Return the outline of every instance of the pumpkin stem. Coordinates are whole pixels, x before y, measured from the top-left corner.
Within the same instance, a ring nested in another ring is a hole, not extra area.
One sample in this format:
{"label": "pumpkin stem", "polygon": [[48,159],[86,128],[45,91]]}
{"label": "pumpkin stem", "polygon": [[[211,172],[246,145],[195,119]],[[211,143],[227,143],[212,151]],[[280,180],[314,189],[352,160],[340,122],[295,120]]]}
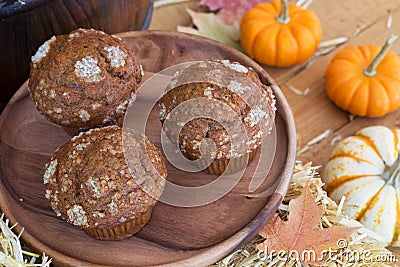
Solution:
{"label": "pumpkin stem", "polygon": [[282,24],[288,24],[290,20],[288,13],[288,0],[281,0],[281,8],[280,13],[276,18],[277,21]]}
{"label": "pumpkin stem", "polygon": [[371,77],[375,76],[377,72],[376,71],[377,66],[378,66],[386,54],[392,44],[398,39],[398,35],[396,35],[392,34],[387,40],[386,42],[378,54],[371,63],[364,71],[364,75]]}
{"label": "pumpkin stem", "polygon": [[390,168],[387,173],[388,175],[386,184],[390,185],[394,185],[396,188],[398,184],[400,177],[400,155],[398,155],[398,158]]}

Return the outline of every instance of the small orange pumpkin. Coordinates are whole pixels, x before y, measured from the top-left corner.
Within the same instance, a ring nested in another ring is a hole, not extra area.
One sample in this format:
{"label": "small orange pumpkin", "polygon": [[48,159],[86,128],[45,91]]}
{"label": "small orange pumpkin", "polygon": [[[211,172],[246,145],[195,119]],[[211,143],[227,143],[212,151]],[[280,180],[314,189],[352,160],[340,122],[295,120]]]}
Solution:
{"label": "small orange pumpkin", "polygon": [[268,3],[260,3],[246,13],[241,22],[241,43],[246,53],[260,63],[272,66],[285,67],[301,63],[309,59],[317,48],[321,38],[322,32],[321,24],[315,13],[311,11],[292,4],[288,4],[287,0],[275,1]]}
{"label": "small orange pumpkin", "polygon": [[326,72],[326,91],[329,98],[339,107],[353,114],[358,116],[377,117],[382,116],[395,110],[400,106],[400,58],[393,52],[388,50],[391,44],[398,38],[393,34],[382,48],[374,45],[362,46],[350,46],[345,48],[336,54],[331,61]]}

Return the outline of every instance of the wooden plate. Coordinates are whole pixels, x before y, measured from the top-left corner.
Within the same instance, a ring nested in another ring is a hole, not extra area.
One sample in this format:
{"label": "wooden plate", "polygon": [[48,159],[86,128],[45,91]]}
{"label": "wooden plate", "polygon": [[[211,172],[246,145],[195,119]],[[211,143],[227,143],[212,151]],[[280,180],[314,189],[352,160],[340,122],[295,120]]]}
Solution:
{"label": "wooden plate", "polygon": [[[249,181],[258,161],[258,156],[253,160],[239,184],[227,195],[211,204],[194,208],[181,208],[159,203],[155,206],[151,220],[135,237],[122,241],[97,241],[88,236],[81,230],[56,217],[44,196],[44,187],[42,180],[45,164],[56,149],[70,138],[61,128],[51,123],[41,116],[29,99],[26,82],[13,97],[3,112],[0,119],[1,157],[0,188],[0,208],[12,223],[19,222],[17,232],[21,231],[21,226],[26,227],[21,239],[38,252],[43,252],[52,257],[56,265],[65,266],[97,266],[101,265],[134,266],[206,266],[219,260],[236,249],[254,236],[263,224],[276,210],[289,184],[295,160],[296,137],[294,123],[290,109],[280,89],[274,86],[278,107],[276,122],[277,140],[277,149],[271,170],[260,190],[264,190],[274,184],[278,185],[271,197],[247,198]],[[264,83],[275,85],[270,76],[258,65],[240,52],[213,41],[195,36],[173,32],[149,31],[138,31],[119,34],[137,54],[145,70],[149,72],[156,72],[174,64],[195,60],[216,59],[228,59],[238,61],[255,69],[260,75]],[[194,174],[180,171],[169,165],[169,179],[185,181],[191,184],[208,181],[214,177],[203,172]],[[159,143],[160,124],[157,115],[158,110],[153,110],[147,131],[150,138]]]}

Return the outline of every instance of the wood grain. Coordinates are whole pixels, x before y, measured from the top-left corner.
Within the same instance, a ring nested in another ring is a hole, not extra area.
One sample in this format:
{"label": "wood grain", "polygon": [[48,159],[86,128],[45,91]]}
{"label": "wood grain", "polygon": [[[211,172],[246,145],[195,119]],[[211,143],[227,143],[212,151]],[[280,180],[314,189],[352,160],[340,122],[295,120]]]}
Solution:
{"label": "wood grain", "polygon": [[[136,236],[123,241],[98,241],[88,236],[81,230],[56,217],[44,196],[44,187],[42,180],[44,165],[56,149],[70,138],[61,128],[51,123],[38,113],[28,97],[27,82],[18,91],[4,110],[0,119],[1,157],[0,188],[0,208],[13,223],[18,222],[17,233],[21,230],[21,226],[26,227],[21,239],[38,252],[44,252],[53,258],[56,266],[194,266],[206,266],[217,261],[254,236],[263,224],[275,211],[287,189],[294,165],[296,145],[294,123],[289,107],[279,88],[275,85],[274,89],[278,103],[278,112],[276,121],[277,139],[277,149],[272,168],[259,190],[263,190],[273,186],[278,186],[270,197],[246,198],[249,184],[258,161],[259,154],[249,166],[241,180],[234,189],[222,198],[210,204],[195,208],[181,208],[159,203],[155,206],[151,220]],[[216,42],[202,38],[171,32],[142,31],[125,33],[120,35],[137,54],[146,71],[156,72],[171,65],[188,61],[210,59],[231,59],[252,67],[259,73],[264,83],[274,85],[273,80],[261,67],[242,54]],[[191,185],[212,181],[215,177],[204,172],[191,174],[176,169],[169,164],[168,169],[170,181]],[[146,131],[149,137],[160,145],[160,126],[157,107],[150,114]]]}
{"label": "wood grain", "polygon": [[29,77],[29,67],[30,59],[42,43],[54,35],[66,34],[74,29],[81,28],[93,28],[101,30],[111,34],[126,31],[142,29],[147,29],[150,22],[152,7],[152,0],[90,0],[86,1],[72,0],[32,0],[23,5],[17,3],[11,6],[0,8],[0,51],[3,53],[0,61],[0,73],[4,73],[0,81],[0,101],[4,102],[8,101],[18,88]]}
{"label": "wood grain", "polygon": [[[349,1],[343,0],[338,0],[334,1],[328,0],[313,1],[309,8],[315,12],[320,19],[323,32],[322,41],[331,39],[342,36],[353,38],[357,32],[361,32],[365,31],[379,20],[386,16],[388,10],[395,10],[400,4],[398,1],[387,0],[379,1],[379,5],[375,0],[353,0]],[[155,10],[153,18],[149,29],[163,29],[176,30],[177,25],[188,25],[192,23],[188,15],[185,11],[186,7],[197,10],[201,9],[196,1],[184,4],[165,6]],[[297,74],[305,65],[282,68],[270,67],[263,65],[264,69],[273,77],[278,84],[281,84]]]}
{"label": "wood grain", "polygon": [[[192,0],[187,2],[176,4],[171,4],[163,6],[159,8],[154,8],[153,14],[153,18],[150,24],[149,29],[163,30],[176,30],[177,25],[188,25],[193,24],[190,17],[186,10],[189,9],[197,11],[205,9],[199,6],[199,0]],[[156,6],[158,1],[156,0],[154,5]]]}
{"label": "wood grain", "polygon": [[[310,140],[329,129],[333,132],[328,138],[315,145],[307,152],[296,158],[306,163],[311,161],[315,166],[322,166],[321,171],[326,163],[333,148],[332,139],[337,136],[344,138],[353,134],[358,130],[364,127],[374,125],[383,125],[391,127],[400,127],[400,110],[378,119],[358,118],[351,122],[347,113],[341,110],[329,101],[325,93],[325,72],[330,60],[336,52],[344,46],[353,45],[364,45],[371,44],[382,45],[391,32],[397,34],[400,24],[400,1],[384,0],[379,2],[372,0],[354,0],[350,1],[342,0],[319,0],[313,2],[309,8],[315,12],[320,18],[323,30],[322,41],[342,36],[350,37],[350,41],[338,47],[329,54],[318,58],[312,66],[306,69],[302,65],[289,68],[275,68],[263,66],[266,71],[277,81],[288,100],[294,114],[299,140],[299,150]],[[310,92],[306,96],[294,94],[286,85],[291,85],[301,90],[309,88]],[[153,16],[152,28],[156,29],[162,22],[161,16]],[[386,23],[388,10],[390,10],[393,17],[392,28],[386,28]],[[180,21],[173,19],[174,15],[172,13],[169,23],[174,30]],[[398,41],[390,49],[400,55],[400,42]],[[396,253],[400,255],[400,248],[389,248]],[[162,9],[157,11],[162,14]],[[171,20],[176,21],[175,25]]]}
{"label": "wood grain", "polygon": [[[386,16],[388,10],[393,10],[399,7],[400,3],[397,1],[386,0],[377,2],[373,0],[353,0],[349,1],[343,0],[336,1],[324,0],[319,0],[312,3],[309,8],[315,12],[320,19],[323,31],[322,40],[323,41],[343,36],[351,39],[361,32],[365,31],[379,20]],[[276,68],[265,66],[263,66],[280,85],[284,82],[298,73],[298,70],[301,70],[302,66],[295,66],[287,68]]]}
{"label": "wood grain", "polygon": [[[384,125],[393,125],[397,123],[393,119],[399,111],[384,117],[375,119],[359,118],[352,122],[350,122],[348,114],[337,107],[330,101],[326,95],[325,88],[325,72],[329,63],[335,52],[324,57],[309,68],[300,73],[286,83],[301,89],[310,88],[310,92],[307,96],[293,94],[285,85],[282,88],[291,106],[294,113],[296,124],[301,140],[299,148],[311,139],[317,136],[328,129],[333,133],[328,141],[343,127],[348,124],[352,125],[353,133],[359,129],[358,121],[362,121],[361,125],[382,123]],[[345,46],[374,44],[375,45],[383,45],[387,38],[394,30],[385,28],[386,17],[383,17],[367,30],[363,32],[358,36],[350,40]],[[331,146],[327,146],[326,151],[314,150],[301,156],[300,159],[307,161],[311,160],[319,165],[325,164]],[[400,27],[400,7],[393,11],[393,23],[392,27],[395,29]],[[393,52],[400,53],[400,42],[396,42],[391,48]]]}

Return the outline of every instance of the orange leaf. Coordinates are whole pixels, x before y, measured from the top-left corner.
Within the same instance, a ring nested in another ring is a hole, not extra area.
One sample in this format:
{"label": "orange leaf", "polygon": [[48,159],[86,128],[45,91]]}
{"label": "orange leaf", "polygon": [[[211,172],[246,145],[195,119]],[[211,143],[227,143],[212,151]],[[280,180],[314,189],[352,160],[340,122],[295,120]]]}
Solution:
{"label": "orange leaf", "polygon": [[[282,221],[276,213],[272,220],[260,230],[260,235],[267,238],[263,244],[259,244],[258,248],[265,251],[267,254],[273,252],[277,254],[280,252],[286,252],[288,256],[300,255],[300,260],[306,263],[323,264],[322,257],[327,251],[339,248],[337,243],[343,240],[347,240],[350,235],[358,229],[341,226],[333,226],[328,228],[322,229],[318,227],[320,221],[323,214],[323,208],[316,204],[310,190],[308,185],[304,187],[300,197],[289,202],[289,210],[288,221]],[[315,255],[315,257],[301,257],[304,255]]]}

